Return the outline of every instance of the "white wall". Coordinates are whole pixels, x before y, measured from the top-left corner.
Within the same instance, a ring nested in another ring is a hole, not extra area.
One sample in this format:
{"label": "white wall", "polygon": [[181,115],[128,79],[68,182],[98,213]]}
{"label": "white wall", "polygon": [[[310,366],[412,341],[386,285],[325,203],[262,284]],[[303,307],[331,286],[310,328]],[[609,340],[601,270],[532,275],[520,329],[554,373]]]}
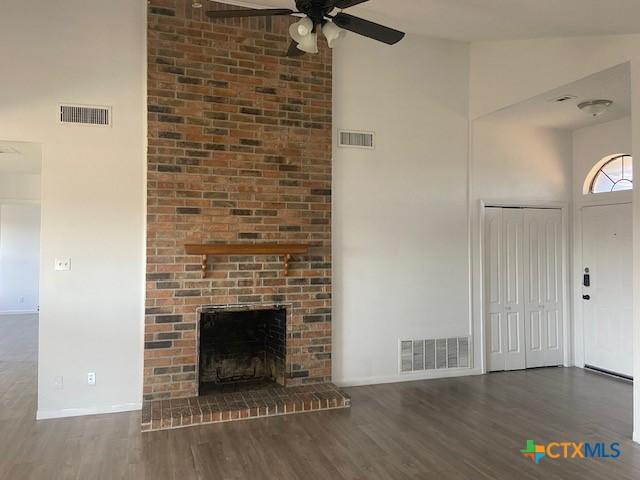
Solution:
{"label": "white wall", "polygon": [[582,250],[582,234],[581,211],[585,205],[602,205],[616,203],[628,203],[632,201],[632,192],[617,192],[594,195],[584,195],[583,190],[585,182],[593,167],[605,157],[620,153],[632,153],[631,117],[627,117],[613,121],[573,131],[573,263],[573,288],[574,333],[573,344],[575,365],[582,367],[584,363],[582,308],[584,303],[582,299],[582,275],[583,271]]}
{"label": "white wall", "polygon": [[478,120],[473,123],[472,152],[472,200],[508,201],[512,200],[569,202],[571,197],[571,179],[572,141],[570,132],[560,130],[540,128],[519,124],[487,120]]}
{"label": "white wall", "polygon": [[334,152],[334,381],[343,384],[377,383],[409,378],[398,374],[398,338],[417,339],[469,335],[467,190],[468,94],[468,47],[462,44],[410,36],[394,47],[389,47],[349,34],[334,54],[334,127],[375,131],[377,145],[374,151],[337,148]]}
{"label": "white wall", "polygon": [[[142,397],[142,348],[144,271],[145,73],[146,2],[82,0],[47,2],[5,2],[0,17],[0,56],[5,74],[0,77],[0,130],[3,140],[28,141],[42,143],[42,214],[38,413],[41,417],[89,413],[138,408]],[[113,106],[114,128],[67,127],[56,124],[57,102],[66,102]],[[71,272],[54,272],[54,259],[61,256],[71,257]],[[97,386],[89,387],[86,381],[88,371],[97,372]],[[56,386],[55,377],[63,377],[63,387]]]}
{"label": "white wall", "polygon": [[[495,205],[517,205],[565,207],[565,236],[569,242],[567,207],[571,199],[572,137],[570,131],[542,128],[502,121],[496,121],[489,118],[477,120],[472,123],[471,178],[470,198],[471,208],[473,275],[472,285],[475,352],[475,362],[479,367],[484,365],[483,347],[484,331],[481,321],[483,305],[482,278],[481,201]],[[567,252],[565,272],[568,276],[569,257]],[[565,321],[569,321],[568,309],[565,313]]]}
{"label": "white wall", "polygon": [[33,313],[38,311],[39,253],[40,223],[40,206],[36,204],[3,203],[0,199],[0,313]]}

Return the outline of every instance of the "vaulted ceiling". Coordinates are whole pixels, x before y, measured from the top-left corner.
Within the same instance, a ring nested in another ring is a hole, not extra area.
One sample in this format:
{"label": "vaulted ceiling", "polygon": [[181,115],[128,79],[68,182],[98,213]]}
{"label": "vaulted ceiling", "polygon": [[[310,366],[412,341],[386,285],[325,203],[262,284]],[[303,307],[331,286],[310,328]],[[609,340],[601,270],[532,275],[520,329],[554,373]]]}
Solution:
{"label": "vaulted ceiling", "polygon": [[[441,38],[468,42],[498,40],[551,37],[640,33],[640,0],[371,0],[366,3],[349,9],[349,13],[357,15],[414,33]],[[245,1],[225,0],[225,3],[254,7],[292,7],[295,0],[255,0]]]}

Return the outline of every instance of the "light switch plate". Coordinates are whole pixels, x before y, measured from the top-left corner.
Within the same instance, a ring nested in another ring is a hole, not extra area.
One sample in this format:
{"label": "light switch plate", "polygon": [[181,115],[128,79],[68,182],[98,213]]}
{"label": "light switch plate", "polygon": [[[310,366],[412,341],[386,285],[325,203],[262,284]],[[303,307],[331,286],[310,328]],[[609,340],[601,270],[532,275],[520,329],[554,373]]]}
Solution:
{"label": "light switch plate", "polygon": [[70,258],[66,257],[55,258],[55,270],[58,271],[70,271],[71,269],[71,262]]}

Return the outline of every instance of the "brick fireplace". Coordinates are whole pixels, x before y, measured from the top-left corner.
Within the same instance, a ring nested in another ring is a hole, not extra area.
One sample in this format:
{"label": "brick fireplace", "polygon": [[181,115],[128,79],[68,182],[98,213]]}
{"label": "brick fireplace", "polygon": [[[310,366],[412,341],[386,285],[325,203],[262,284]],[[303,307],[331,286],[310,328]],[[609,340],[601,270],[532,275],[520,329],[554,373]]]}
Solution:
{"label": "brick fireplace", "polygon": [[[147,266],[144,389],[144,400],[173,400],[199,396],[201,313],[229,308],[257,310],[275,305],[286,305],[285,352],[280,378],[275,381],[293,388],[304,408],[306,395],[325,407],[333,404],[333,391],[318,387],[331,381],[331,227],[332,63],[330,50],[323,45],[319,54],[290,59],[283,55],[289,46],[288,27],[293,20],[287,17],[240,19],[210,22],[202,9],[195,10],[185,0],[151,0],[148,19],[148,171]],[[286,276],[281,255],[220,255],[210,258],[203,276],[201,255],[187,255],[185,244],[260,244],[308,244],[308,253],[292,255]],[[205,8],[221,8],[220,4],[208,2]],[[286,400],[279,411],[286,411]]]}

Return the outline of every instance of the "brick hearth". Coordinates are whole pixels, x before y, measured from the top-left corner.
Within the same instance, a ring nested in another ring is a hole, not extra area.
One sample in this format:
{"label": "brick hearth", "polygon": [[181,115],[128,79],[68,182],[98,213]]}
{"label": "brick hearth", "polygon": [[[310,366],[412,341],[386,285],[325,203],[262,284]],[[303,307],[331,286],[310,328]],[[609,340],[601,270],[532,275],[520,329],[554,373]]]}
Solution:
{"label": "brick hearth", "polygon": [[[237,19],[213,22],[206,19],[204,9],[194,10],[186,0],[151,0],[148,19],[148,180],[146,324],[145,338],[144,401],[197,397],[198,309],[205,306],[287,304],[285,385],[289,388],[331,382],[331,224],[332,54],[323,42],[320,53],[291,59],[284,56],[289,46],[288,28],[294,17]],[[200,256],[186,254],[185,244],[302,243],[309,245],[309,254],[293,255],[285,277],[282,257],[236,255],[211,257],[206,278],[202,277]],[[212,2],[207,2],[207,9],[228,7]]]}
{"label": "brick hearth", "polygon": [[182,399],[146,401],[143,406],[142,419],[142,431],[150,431],[172,429],[182,427],[249,419],[335,409],[348,408],[351,403],[350,397],[331,384],[321,384],[299,387],[275,388],[237,393],[230,393]]}

